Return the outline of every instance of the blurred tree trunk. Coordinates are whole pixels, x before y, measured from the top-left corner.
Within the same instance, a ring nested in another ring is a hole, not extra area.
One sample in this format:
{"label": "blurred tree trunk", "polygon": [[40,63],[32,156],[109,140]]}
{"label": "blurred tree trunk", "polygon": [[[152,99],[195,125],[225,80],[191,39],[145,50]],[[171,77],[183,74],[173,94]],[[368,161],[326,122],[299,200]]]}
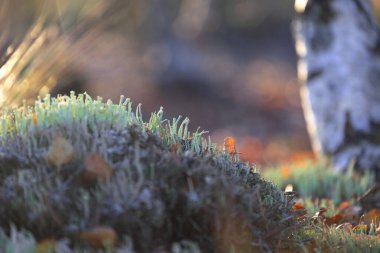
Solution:
{"label": "blurred tree trunk", "polygon": [[371,169],[376,172],[378,182],[380,178],[380,56],[380,33],[371,11],[372,7],[369,0],[308,0],[296,0],[297,17],[294,23],[294,29],[297,53],[299,57],[298,70],[299,79],[303,82],[301,93],[305,116],[315,152],[330,158],[337,170],[345,170],[353,162],[356,169],[361,170]]}

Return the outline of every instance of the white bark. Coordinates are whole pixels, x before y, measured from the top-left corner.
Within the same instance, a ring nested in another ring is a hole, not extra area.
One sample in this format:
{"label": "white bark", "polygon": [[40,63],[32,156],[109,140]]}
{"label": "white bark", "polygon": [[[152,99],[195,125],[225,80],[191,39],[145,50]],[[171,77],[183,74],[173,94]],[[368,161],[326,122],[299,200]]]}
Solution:
{"label": "white bark", "polygon": [[314,150],[318,153],[331,158],[336,170],[345,170],[351,162],[355,162],[356,168],[360,170],[380,168],[380,40],[378,28],[371,12],[371,4],[369,0],[309,0],[304,10],[299,13],[295,25],[296,49],[299,56],[298,78],[303,82],[301,93],[305,115]]}

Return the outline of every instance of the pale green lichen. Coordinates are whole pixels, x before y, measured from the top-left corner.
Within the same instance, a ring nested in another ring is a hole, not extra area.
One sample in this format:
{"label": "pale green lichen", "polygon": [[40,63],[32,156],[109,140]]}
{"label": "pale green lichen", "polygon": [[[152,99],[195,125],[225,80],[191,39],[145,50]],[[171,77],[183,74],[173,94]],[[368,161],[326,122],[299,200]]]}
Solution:
{"label": "pale green lichen", "polygon": [[[160,250],[167,252],[243,252],[272,251],[291,242],[291,236],[298,223],[291,206],[291,198],[287,197],[272,184],[263,180],[250,166],[239,161],[235,155],[216,148],[209,138],[204,137],[206,132],[198,130],[194,133],[189,132],[189,119],[175,118],[171,121],[164,120],[162,109],[152,115],[146,123],[143,119],[140,105],[133,111],[131,102],[123,97],[117,105],[108,100],[105,104],[101,98],[94,100],[85,94],[77,96],[73,94],[54,98],[47,97],[37,100],[33,107],[24,106],[10,110],[4,110],[1,116],[2,142],[0,146],[0,221],[0,252],[7,250],[4,245],[13,245],[12,236],[17,231],[28,231],[28,236],[16,240],[19,244],[39,241],[48,238],[69,242],[66,246],[74,252],[94,252],[87,243],[78,237],[79,233],[98,225],[112,227],[120,238],[130,238],[121,242],[116,251],[126,247],[137,252],[152,252]],[[90,183],[84,179],[85,170],[84,159],[90,153],[100,154],[113,170],[113,175],[109,180]],[[48,151],[57,135],[62,136],[74,147],[75,157],[67,163],[59,166],[48,163],[45,158]],[[21,253],[14,249],[7,252]]]}

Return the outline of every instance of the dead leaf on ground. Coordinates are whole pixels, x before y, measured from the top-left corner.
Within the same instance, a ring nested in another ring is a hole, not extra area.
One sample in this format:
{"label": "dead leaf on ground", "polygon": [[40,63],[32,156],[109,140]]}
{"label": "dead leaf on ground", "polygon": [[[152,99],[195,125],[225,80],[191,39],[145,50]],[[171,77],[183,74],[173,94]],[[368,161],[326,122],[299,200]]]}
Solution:
{"label": "dead leaf on ground", "polygon": [[37,253],[44,253],[53,252],[55,250],[56,246],[56,240],[52,239],[46,239],[41,241],[37,244],[37,245],[34,252]]}
{"label": "dead leaf on ground", "polygon": [[106,248],[108,247],[113,248],[117,245],[118,239],[118,237],[114,229],[110,227],[104,226],[98,226],[89,230],[81,232],[79,236],[81,240],[83,240],[93,247],[98,248]]}
{"label": "dead leaf on ground", "polygon": [[293,204],[292,208],[293,212],[295,212],[299,218],[300,216],[301,218],[306,216],[307,212],[307,211],[302,203],[296,202],[297,203]]}
{"label": "dead leaf on ground", "polygon": [[108,180],[111,176],[113,172],[113,170],[100,154],[92,153],[94,154],[88,154],[85,159],[85,178],[88,180],[93,181],[97,179],[104,180],[104,181]]}
{"label": "dead leaf on ground", "polygon": [[298,202],[294,204],[292,208],[294,209],[292,210],[300,210],[305,209],[304,205],[301,203]]}
{"label": "dead leaf on ground", "polygon": [[38,119],[36,113],[33,113],[32,116],[32,121],[35,126],[39,125],[38,124]]}
{"label": "dead leaf on ground", "polygon": [[359,224],[361,225],[356,225],[352,230],[353,232],[358,233],[367,233],[368,231],[368,226],[364,224]]}
{"label": "dead leaf on ground", "polygon": [[64,138],[60,135],[56,135],[58,136],[55,136],[46,154],[45,158],[47,162],[56,166],[59,167],[71,161],[74,157],[75,151],[71,143]]}
{"label": "dead leaf on ground", "polygon": [[326,217],[324,220],[324,224],[328,225],[329,226],[336,224],[337,224],[341,221],[342,221],[344,217],[339,213],[331,217]]}
{"label": "dead leaf on ground", "polygon": [[374,208],[372,209],[363,215],[361,220],[364,224],[369,225],[373,222],[375,226],[375,227],[379,227],[380,223],[380,209]]}
{"label": "dead leaf on ground", "polygon": [[231,155],[233,160],[235,160],[237,155],[237,153],[235,143],[235,139],[233,137],[229,136],[225,138],[224,143],[224,147],[225,151],[226,151]]}
{"label": "dead leaf on ground", "polygon": [[343,204],[346,202],[343,202],[339,208],[339,215],[340,213],[343,217],[344,221],[353,223],[357,223],[359,220],[360,215],[359,215],[361,211],[361,207],[357,206],[347,205],[349,204]]}
{"label": "dead leaf on ground", "polygon": [[341,202],[338,208],[339,212],[342,212],[350,207],[351,207],[351,206],[350,202],[346,201],[342,202]]}

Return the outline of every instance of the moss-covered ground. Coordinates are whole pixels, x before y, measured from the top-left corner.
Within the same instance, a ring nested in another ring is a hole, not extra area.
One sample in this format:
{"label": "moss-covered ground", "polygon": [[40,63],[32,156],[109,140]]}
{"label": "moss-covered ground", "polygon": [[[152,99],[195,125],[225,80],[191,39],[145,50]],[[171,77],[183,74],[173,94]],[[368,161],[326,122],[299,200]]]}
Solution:
{"label": "moss-covered ground", "polygon": [[0,120],[1,137],[0,156],[0,252],[12,253],[79,252],[171,252],[180,253],[213,252],[217,253],[282,252],[380,252],[379,231],[380,210],[362,195],[374,184],[372,174],[357,175],[352,169],[345,173],[336,173],[321,163],[310,162],[299,165],[289,165],[265,169],[260,175],[252,165],[241,162],[232,137],[226,139],[225,147],[216,147],[204,131],[189,132],[189,119],[180,117],[169,120],[164,119],[163,109],[151,114],[148,120],[144,121],[140,105],[134,107],[128,99],[121,98],[119,103],[103,102],[101,98],[93,99],[86,94],[77,95],[73,93],[69,96],[49,97],[37,100],[33,106],[24,105],[13,109],[3,109]]}
{"label": "moss-covered ground", "polygon": [[221,252],[273,252],[291,248],[304,222],[293,208],[293,198],[260,176],[253,167],[240,161],[235,153],[216,147],[203,131],[189,132],[189,119],[164,120],[162,108],[144,122],[140,104],[135,109],[128,99],[121,98],[119,104],[92,98],[85,94],[72,95],[53,98],[48,96],[35,102],[34,107],[25,105],[14,109],[3,109],[0,121],[1,136],[0,159],[0,252],[14,253],[41,252]]}

